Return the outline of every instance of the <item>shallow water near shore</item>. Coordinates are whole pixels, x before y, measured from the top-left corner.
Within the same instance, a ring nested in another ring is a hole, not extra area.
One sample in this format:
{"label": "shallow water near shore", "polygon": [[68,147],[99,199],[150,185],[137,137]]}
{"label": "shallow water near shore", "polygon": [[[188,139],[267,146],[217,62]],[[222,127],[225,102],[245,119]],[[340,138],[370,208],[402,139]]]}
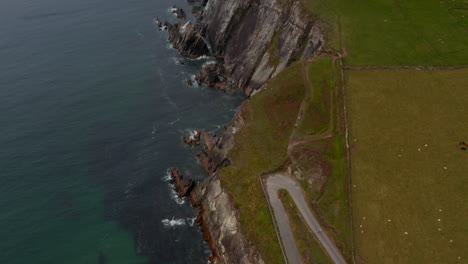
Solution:
{"label": "shallow water near shore", "polygon": [[181,172],[199,180],[205,177],[195,158],[195,151],[182,143],[181,136],[190,134],[193,129],[217,131],[230,120],[243,98],[204,87],[192,87],[185,84],[209,58],[197,60],[186,60],[186,65],[178,65],[179,54],[166,42],[166,33],[158,30],[153,21],[157,16],[163,20],[178,21],[169,11],[174,3],[191,12],[185,0],[104,0],[96,1],[46,0],[42,1],[20,0],[7,0],[0,3],[0,235],[0,263],[10,264],[41,263],[110,263],[206,263],[209,251],[203,241],[199,228],[194,222],[195,213],[186,200],[177,199],[167,180],[167,167],[177,166]]}

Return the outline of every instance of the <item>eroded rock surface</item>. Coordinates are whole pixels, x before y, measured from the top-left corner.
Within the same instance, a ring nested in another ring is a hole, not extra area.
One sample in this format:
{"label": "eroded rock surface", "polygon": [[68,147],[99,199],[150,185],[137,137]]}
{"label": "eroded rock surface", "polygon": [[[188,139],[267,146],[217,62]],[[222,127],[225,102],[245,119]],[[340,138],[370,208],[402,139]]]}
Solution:
{"label": "eroded rock surface", "polygon": [[[293,61],[310,57],[320,49],[324,42],[320,23],[309,15],[299,0],[209,0],[201,2],[204,8],[196,8],[195,12],[198,19],[194,26],[190,24],[183,28],[175,25],[170,30],[169,38],[176,49],[189,56],[194,57],[208,55],[224,59],[223,72],[219,71],[218,76],[223,76],[222,82],[227,83],[249,95],[255,90],[260,88],[269,79],[275,76]],[[219,86],[219,82],[206,82],[210,86]]]}
{"label": "eroded rock surface", "polygon": [[188,196],[194,187],[195,186],[195,182],[193,181],[191,177],[183,177],[180,173],[176,168],[170,168],[171,176],[171,182],[175,187],[178,194],[179,198],[182,198]]}

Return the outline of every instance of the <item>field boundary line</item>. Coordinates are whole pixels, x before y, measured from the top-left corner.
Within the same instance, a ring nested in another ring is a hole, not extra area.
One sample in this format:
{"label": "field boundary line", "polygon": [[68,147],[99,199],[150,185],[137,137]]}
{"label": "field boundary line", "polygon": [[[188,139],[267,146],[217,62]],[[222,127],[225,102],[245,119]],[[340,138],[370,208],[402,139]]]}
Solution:
{"label": "field boundary line", "polygon": [[443,67],[423,66],[396,66],[386,65],[383,65],[379,66],[344,66],[343,69],[346,70],[370,70],[377,69],[375,70],[384,69],[403,69],[428,70],[450,70],[463,69],[468,68],[468,65],[455,66],[449,67]]}
{"label": "field boundary line", "polygon": [[345,129],[346,154],[347,158],[348,176],[348,195],[350,210],[350,218],[352,234],[352,262],[355,264],[356,262],[355,236],[354,235],[353,211],[352,198],[352,190],[351,185],[352,187],[351,170],[350,150],[349,139],[349,133],[347,113],[347,99],[346,95],[345,74],[345,69],[342,54],[338,53],[339,62],[341,69],[341,79],[343,107],[343,114]]}

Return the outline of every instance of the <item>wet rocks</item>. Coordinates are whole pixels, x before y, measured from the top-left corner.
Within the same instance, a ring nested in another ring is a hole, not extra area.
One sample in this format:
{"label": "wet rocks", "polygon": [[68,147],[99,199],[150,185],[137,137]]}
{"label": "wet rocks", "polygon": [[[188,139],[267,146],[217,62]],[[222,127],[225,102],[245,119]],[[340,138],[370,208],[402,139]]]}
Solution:
{"label": "wet rocks", "polygon": [[210,87],[214,87],[225,92],[227,83],[225,81],[226,77],[225,76],[225,70],[223,64],[211,63],[203,67],[199,74],[200,75],[197,75],[195,79],[199,85],[205,84],[206,85]]}
{"label": "wet rocks", "polygon": [[184,136],[183,139],[184,143],[185,143],[190,146],[197,146],[199,145],[199,141],[191,138],[190,136]]}
{"label": "wet rocks", "polygon": [[187,135],[183,137],[183,142],[190,146],[198,146],[200,143],[200,138],[202,133],[203,132],[199,130],[195,130],[195,134],[192,136],[187,136]]}
{"label": "wet rocks", "polygon": [[188,196],[192,190],[194,188],[195,184],[191,177],[187,177],[187,178],[183,177],[180,173],[176,168],[170,168],[171,178],[171,183],[174,184],[176,190],[180,199],[181,198]]}
{"label": "wet rocks", "polygon": [[160,30],[162,30],[163,26],[163,25],[160,19],[158,18],[157,17],[154,21],[159,29]]}
{"label": "wet rocks", "polygon": [[185,11],[181,8],[175,5],[174,4],[172,11],[172,13],[176,15],[176,17],[182,19],[186,19],[186,15]]}
{"label": "wet rocks", "polygon": [[165,26],[167,27],[169,40],[173,45],[174,48],[178,50],[181,54],[185,55],[191,58],[196,58],[204,55],[209,54],[209,50],[202,37],[195,29],[192,23],[189,21],[183,25],[179,22],[172,24],[165,21]]}

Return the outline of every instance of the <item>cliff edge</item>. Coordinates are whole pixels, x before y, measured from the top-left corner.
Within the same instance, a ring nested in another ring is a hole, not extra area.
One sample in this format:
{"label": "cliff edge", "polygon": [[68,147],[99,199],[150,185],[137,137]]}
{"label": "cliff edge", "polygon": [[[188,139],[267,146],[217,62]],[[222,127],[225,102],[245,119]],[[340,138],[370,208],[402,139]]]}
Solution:
{"label": "cliff edge", "polygon": [[191,0],[191,2],[200,2],[200,8],[193,8],[197,18],[196,23],[188,22],[183,25],[179,23],[174,24],[166,23],[169,33],[169,39],[180,52],[192,58],[207,55],[223,59],[222,67],[212,74],[223,75],[221,79],[228,89],[239,89],[248,95],[260,88],[269,79],[275,76],[294,61],[307,58],[319,51],[324,42],[320,21],[312,17],[302,5],[300,1],[290,0],[233,0],[229,1],[217,0]]}
{"label": "cliff edge", "polygon": [[[260,89],[269,79],[274,77],[293,62],[311,57],[321,49],[324,41],[320,22],[312,17],[297,0],[189,0],[189,2],[199,2],[192,11],[197,18],[195,22],[165,24],[169,34],[169,40],[180,53],[192,58],[203,56],[213,56],[222,60],[220,64],[204,66],[196,82],[224,90],[239,90],[248,95]],[[241,105],[230,125],[226,127],[221,136],[217,137],[201,131],[204,149],[197,155],[208,176],[206,180],[197,184],[187,192],[183,189],[178,192],[190,197],[192,204],[200,210],[197,219],[202,228],[204,236],[212,251],[211,263],[264,263],[261,252],[245,238],[238,220],[238,213],[230,196],[223,188],[220,179],[219,170],[231,164],[228,154],[234,145],[234,134],[245,126]]]}

